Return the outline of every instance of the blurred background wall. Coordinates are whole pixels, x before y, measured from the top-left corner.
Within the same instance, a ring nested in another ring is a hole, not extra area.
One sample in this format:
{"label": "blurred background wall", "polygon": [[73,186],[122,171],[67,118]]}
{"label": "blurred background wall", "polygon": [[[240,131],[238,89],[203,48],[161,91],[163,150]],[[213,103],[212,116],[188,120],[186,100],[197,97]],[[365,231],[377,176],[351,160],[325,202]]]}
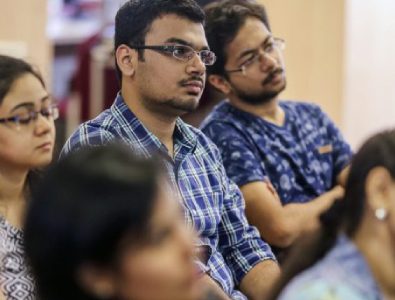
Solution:
{"label": "blurred background wall", "polygon": [[366,137],[379,130],[390,127],[395,128],[395,6],[395,0],[347,0],[346,5],[345,51],[343,104],[340,109],[343,114],[343,127],[345,134],[353,145],[359,145]]}
{"label": "blurred background wall", "polygon": [[36,0],[32,1],[20,0],[0,0],[0,53],[14,55],[19,57],[23,57],[38,67],[49,84],[51,76],[52,62],[52,47],[46,34],[47,18],[47,0]]}

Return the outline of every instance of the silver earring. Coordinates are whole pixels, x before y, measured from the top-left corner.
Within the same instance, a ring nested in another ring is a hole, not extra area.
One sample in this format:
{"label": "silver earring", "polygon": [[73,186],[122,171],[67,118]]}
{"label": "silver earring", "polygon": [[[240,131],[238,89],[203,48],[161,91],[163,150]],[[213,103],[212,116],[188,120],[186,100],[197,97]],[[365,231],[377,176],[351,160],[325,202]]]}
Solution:
{"label": "silver earring", "polygon": [[387,216],[387,214],[388,214],[386,209],[384,208],[377,208],[375,211],[375,216],[379,221],[383,221]]}

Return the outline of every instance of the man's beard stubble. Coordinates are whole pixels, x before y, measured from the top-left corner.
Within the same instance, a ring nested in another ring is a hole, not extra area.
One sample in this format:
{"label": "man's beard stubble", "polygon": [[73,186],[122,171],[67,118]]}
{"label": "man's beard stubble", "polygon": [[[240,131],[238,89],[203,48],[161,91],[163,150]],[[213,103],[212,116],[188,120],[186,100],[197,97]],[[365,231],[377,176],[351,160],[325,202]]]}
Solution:
{"label": "man's beard stubble", "polygon": [[[253,105],[259,105],[264,104],[269,102],[273,99],[286,88],[286,81],[284,77],[284,81],[282,85],[278,88],[274,90],[267,90],[257,94],[251,94],[247,92],[243,91],[242,91],[234,86],[233,85],[233,89],[238,98],[242,101],[248,104]],[[284,70],[282,69],[277,69],[262,81],[262,86],[264,86],[269,83],[271,82],[275,75],[279,72],[284,72]]]}
{"label": "man's beard stubble", "polygon": [[[188,93],[182,97],[177,97],[167,98],[163,97],[163,99],[153,98],[145,94],[143,105],[150,110],[157,113],[162,114],[166,114],[176,116],[180,116],[189,113],[194,112],[197,108],[199,104],[203,92],[198,95],[194,93]],[[181,87],[187,83],[192,80],[197,80],[201,82],[204,90],[205,80],[197,76],[193,76],[187,79],[182,80],[177,84]]]}

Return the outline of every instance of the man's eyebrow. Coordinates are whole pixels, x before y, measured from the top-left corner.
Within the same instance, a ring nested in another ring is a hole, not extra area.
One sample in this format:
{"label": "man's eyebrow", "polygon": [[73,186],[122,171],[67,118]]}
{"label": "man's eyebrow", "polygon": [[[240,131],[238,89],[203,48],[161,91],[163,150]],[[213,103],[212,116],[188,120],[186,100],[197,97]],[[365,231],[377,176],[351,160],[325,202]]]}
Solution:
{"label": "man's eyebrow", "polygon": [[[24,102],[22,103],[21,103],[12,108],[11,112],[12,112],[22,107],[33,108],[35,104],[34,102]],[[45,96],[40,99],[40,102],[43,102],[49,99],[51,97],[48,95]]]}
{"label": "man's eyebrow", "polygon": [[[191,47],[193,49],[195,49],[193,44],[191,44],[191,43],[179,38],[170,38],[165,41],[167,43],[172,43],[176,44],[185,45]],[[203,46],[200,50],[209,50],[209,47],[207,46]]]}
{"label": "man's eyebrow", "polygon": [[[255,49],[247,49],[241,52],[238,57],[237,60],[239,60],[244,57],[252,53],[256,52],[257,48],[253,48]],[[265,45],[268,41],[268,40],[272,38],[272,36],[270,35],[266,37],[266,38],[261,45]]]}

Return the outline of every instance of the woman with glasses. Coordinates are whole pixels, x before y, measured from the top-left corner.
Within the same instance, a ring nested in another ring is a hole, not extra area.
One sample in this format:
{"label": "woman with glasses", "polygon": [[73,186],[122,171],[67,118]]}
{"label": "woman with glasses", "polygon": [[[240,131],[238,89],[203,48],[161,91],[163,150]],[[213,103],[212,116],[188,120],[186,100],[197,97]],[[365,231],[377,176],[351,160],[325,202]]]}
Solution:
{"label": "woman with glasses", "polygon": [[28,196],[32,187],[32,181],[35,177],[34,171],[51,163],[54,146],[55,134],[54,120],[58,115],[58,111],[51,101],[41,76],[27,63],[19,59],[0,55],[0,255],[1,262],[0,277],[0,286],[7,299],[35,299],[34,283],[25,264],[22,238],[23,234],[22,227]]}
{"label": "woman with glasses", "polygon": [[321,217],[322,228],[314,237],[308,236],[291,255],[285,265],[282,279],[279,284],[276,294],[282,290],[280,296],[271,299],[289,300],[311,300],[372,300],[395,299],[395,130],[378,133],[368,140],[353,158],[349,175],[344,199],[338,201],[325,213]]}

